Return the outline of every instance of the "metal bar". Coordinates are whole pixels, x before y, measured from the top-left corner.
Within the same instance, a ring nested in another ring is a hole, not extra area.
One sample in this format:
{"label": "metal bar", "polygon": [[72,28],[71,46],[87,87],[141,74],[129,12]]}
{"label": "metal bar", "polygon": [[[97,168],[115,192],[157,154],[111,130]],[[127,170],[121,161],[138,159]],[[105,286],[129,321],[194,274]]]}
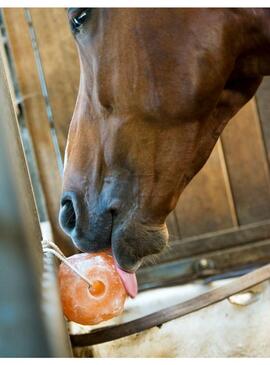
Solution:
{"label": "metal bar", "polygon": [[[0,357],[14,357],[71,356],[71,351],[68,345],[67,332],[62,330],[65,326],[61,312],[57,290],[55,286],[55,275],[47,275],[47,282],[51,283],[52,291],[46,290],[46,281],[43,277],[54,266],[46,259],[43,263],[43,257],[40,244],[41,234],[37,212],[22,145],[17,121],[5,73],[4,65],[0,57],[0,99],[1,103],[0,114],[0,225],[0,343]],[[53,302],[57,308],[50,307],[48,311],[48,304]]]}
{"label": "metal bar", "polygon": [[40,84],[46,107],[47,117],[50,124],[51,137],[57,158],[57,162],[59,171],[61,176],[63,173],[63,162],[59,145],[57,137],[55,131],[55,124],[53,118],[53,113],[49,97],[47,85],[45,76],[41,60],[40,52],[36,37],[35,30],[33,26],[32,19],[30,12],[28,8],[24,9],[25,16],[29,29],[29,33],[31,38],[32,46],[38,73]]}

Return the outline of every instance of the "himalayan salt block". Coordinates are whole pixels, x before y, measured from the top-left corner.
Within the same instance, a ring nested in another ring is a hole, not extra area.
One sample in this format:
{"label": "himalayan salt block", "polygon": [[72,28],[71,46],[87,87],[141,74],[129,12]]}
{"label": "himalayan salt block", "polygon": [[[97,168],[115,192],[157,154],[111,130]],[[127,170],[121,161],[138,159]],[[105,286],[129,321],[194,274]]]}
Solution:
{"label": "himalayan salt block", "polygon": [[73,266],[90,281],[91,287],[78,275],[68,267],[65,263],[61,263],[58,274],[60,286],[60,292],[64,313],[68,320],[76,322],[85,325],[93,325],[112,318],[122,313],[127,295],[114,263],[113,257],[105,252],[100,253],[82,253],[71,256],[67,258],[69,262]]}

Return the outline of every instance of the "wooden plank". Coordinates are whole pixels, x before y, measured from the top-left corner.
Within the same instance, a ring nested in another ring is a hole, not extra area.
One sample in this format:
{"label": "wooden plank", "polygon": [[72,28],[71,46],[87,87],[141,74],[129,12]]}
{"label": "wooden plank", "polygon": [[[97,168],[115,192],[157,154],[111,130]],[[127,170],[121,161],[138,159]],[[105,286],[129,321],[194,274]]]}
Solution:
{"label": "wooden plank", "polygon": [[202,254],[184,259],[178,258],[180,259],[167,263],[167,262],[150,267],[146,267],[139,270],[137,274],[137,278],[139,285],[139,290],[149,290],[147,289],[173,285],[177,285],[187,283],[199,279],[211,277],[229,272],[230,273],[235,270],[239,271],[243,268],[253,267],[268,263],[270,259],[270,239],[259,242],[255,242],[222,250],[218,250],[213,252],[206,252]]}
{"label": "wooden plank", "polygon": [[245,224],[270,218],[270,186],[269,173],[267,161],[254,98],[229,122],[222,135],[223,146],[233,192],[238,218],[240,224]]}
{"label": "wooden plank", "polygon": [[180,198],[176,208],[176,215],[178,219],[182,236],[183,237],[193,236],[212,231],[216,231],[231,227],[235,225],[234,217],[231,214],[231,208],[227,193],[228,193],[224,177],[217,145],[216,145],[204,168],[198,173],[187,187]]}
{"label": "wooden plank", "polygon": [[5,8],[3,12],[15,66],[18,81],[23,102],[24,111],[26,119],[26,123],[30,133],[41,182],[46,202],[46,206],[49,218],[52,224],[54,237],[61,248],[67,255],[74,251],[70,241],[60,228],[58,222],[58,215],[61,190],[61,179],[57,163],[57,158],[52,141],[50,128],[46,112],[44,98],[42,93],[34,56],[28,27],[25,18],[23,9],[18,9]]}
{"label": "wooden plank", "polygon": [[270,160],[270,77],[268,76],[269,77],[264,77],[264,78],[258,90],[257,89],[256,98],[257,106],[261,123],[261,125],[263,132],[263,137],[265,145],[267,151],[268,161],[269,164]]}
{"label": "wooden plank", "polygon": [[270,221],[268,220],[263,222],[255,223],[244,226],[229,229],[215,233],[209,233],[199,236],[186,238],[184,239],[172,242],[169,247],[164,250],[155,260],[157,262],[167,262],[190,257],[201,254],[209,253],[213,251],[227,249],[236,246],[244,245],[248,243],[265,240],[270,238]]}
{"label": "wooden plank", "polygon": [[35,9],[30,9],[30,12],[38,44],[49,97],[49,101],[52,109],[54,123],[58,140],[60,151],[63,158],[69,125],[71,120],[78,90],[79,82],[79,62],[75,42],[70,31],[67,19],[66,10],[63,8],[39,8]]}

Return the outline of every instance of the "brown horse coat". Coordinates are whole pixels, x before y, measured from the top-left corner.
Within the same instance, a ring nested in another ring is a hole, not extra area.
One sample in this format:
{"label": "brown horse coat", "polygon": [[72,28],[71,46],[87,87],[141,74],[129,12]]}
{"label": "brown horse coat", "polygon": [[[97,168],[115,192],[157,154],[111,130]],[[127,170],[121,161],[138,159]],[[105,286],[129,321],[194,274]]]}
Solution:
{"label": "brown horse coat", "polygon": [[125,270],[135,271],[144,256],[160,252],[168,241],[165,219],[175,206],[180,195],[185,187],[205,163],[225,125],[254,94],[264,75],[270,74],[270,9],[174,9],[92,9],[72,9],[69,14],[80,57],[81,75],[78,97],[70,128],[66,152],[62,206],[60,214],[60,222],[66,233],[70,235],[78,248],[85,251],[98,250],[112,246],[113,253],[119,265]]}

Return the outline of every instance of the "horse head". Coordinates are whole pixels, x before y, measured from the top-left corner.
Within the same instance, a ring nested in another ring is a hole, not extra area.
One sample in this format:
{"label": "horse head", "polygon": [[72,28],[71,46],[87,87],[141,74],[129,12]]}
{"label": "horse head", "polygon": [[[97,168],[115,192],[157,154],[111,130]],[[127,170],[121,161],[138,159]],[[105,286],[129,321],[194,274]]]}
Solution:
{"label": "horse head", "polygon": [[74,243],[81,251],[98,251],[111,247],[115,258],[121,268],[132,272],[136,270],[145,256],[159,253],[168,244],[168,234],[165,222],[167,216],[174,208],[182,191],[206,161],[227,122],[254,94],[265,72],[265,55],[257,49],[264,49],[267,37],[262,32],[264,10],[234,9],[70,9],[69,16],[79,55],[81,72],[78,96],[70,127],[65,155],[63,193],[60,214],[60,223],[65,232],[72,237]]}

